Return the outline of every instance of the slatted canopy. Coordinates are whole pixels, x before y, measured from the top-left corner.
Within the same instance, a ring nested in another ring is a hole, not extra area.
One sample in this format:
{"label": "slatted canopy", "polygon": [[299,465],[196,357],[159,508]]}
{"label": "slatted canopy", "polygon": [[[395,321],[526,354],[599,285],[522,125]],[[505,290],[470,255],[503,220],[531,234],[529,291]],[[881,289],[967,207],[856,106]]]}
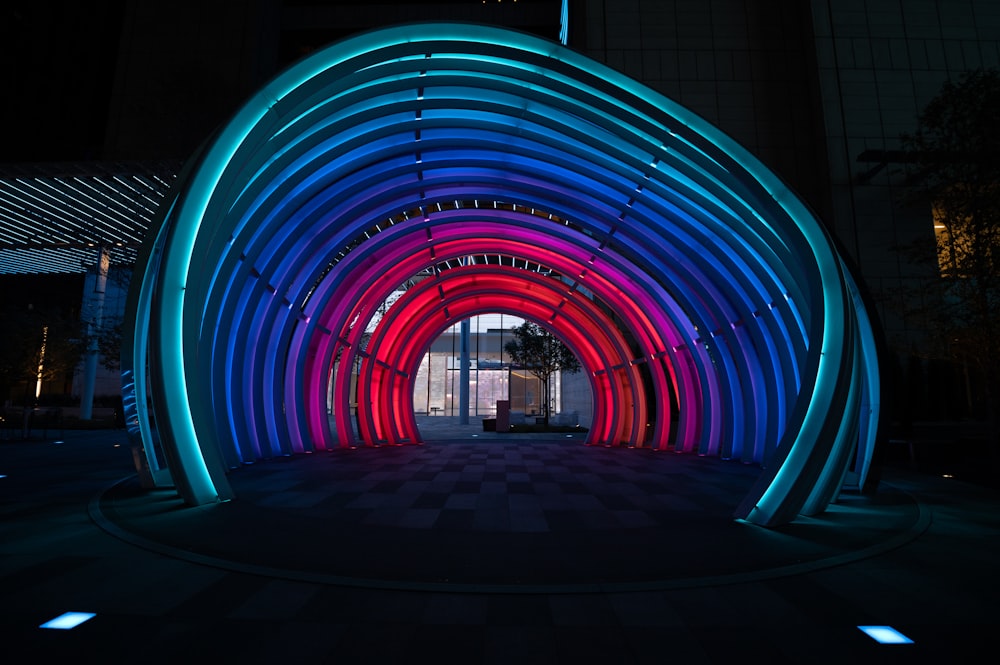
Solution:
{"label": "slatted canopy", "polygon": [[181,164],[169,161],[153,162],[102,162],[11,164],[0,165],[0,274],[69,274],[86,272],[95,262],[95,248],[106,248],[114,264],[129,265],[133,264],[147,231],[160,205],[167,197]]}
{"label": "slatted canopy", "polygon": [[[514,313],[553,329],[576,353],[592,386],[595,420],[587,443],[635,446],[721,456],[764,466],[760,479],[735,514],[766,526],[824,510],[845,484],[865,482],[878,418],[878,375],[872,332],[854,282],[821,224],[785,184],[738,144],[677,103],[563,46],[521,33],[479,25],[425,24],[389,28],[348,39],[308,57],[274,79],[246,104],[191,163],[153,226],[139,261],[130,309],[136,331],[124,359],[130,422],[151,470],[158,468],[157,441],[180,494],[194,505],[231,497],[225,469],[257,459],[344,445],[419,442],[411,397],[417,362],[437,333],[470,315],[491,311]],[[394,303],[371,336],[363,334],[381,302],[404,282],[416,285]],[[148,390],[156,417],[156,432],[144,398]],[[328,388],[335,395],[332,420],[327,408]],[[350,407],[357,402],[357,433]]]}

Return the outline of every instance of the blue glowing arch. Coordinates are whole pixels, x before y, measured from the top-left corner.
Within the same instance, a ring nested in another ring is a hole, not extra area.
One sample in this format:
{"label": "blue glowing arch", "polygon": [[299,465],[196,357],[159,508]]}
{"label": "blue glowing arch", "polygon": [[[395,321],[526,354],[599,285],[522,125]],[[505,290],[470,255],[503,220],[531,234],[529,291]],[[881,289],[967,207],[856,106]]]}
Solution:
{"label": "blue glowing arch", "polygon": [[[424,24],[383,29],[335,44],[292,66],[257,93],[198,155],[150,235],[129,302],[136,332],[122,355],[134,425],[149,469],[168,468],[183,499],[195,505],[231,496],[225,469],[254,459],[338,445],[328,425],[325,398],[338,358],[383,363],[366,371],[373,401],[361,431],[411,441],[420,436],[407,413],[406,366],[415,350],[399,343],[402,335],[420,339],[453,320],[452,312],[475,312],[482,293],[468,286],[480,271],[496,290],[488,305],[548,321],[584,358],[602,420],[593,437],[760,463],[764,472],[735,515],[768,526],[824,510],[846,483],[863,485],[870,465],[877,423],[879,388],[874,336],[855,284],[821,224],[783,182],[734,141],[690,111],[632,80],[556,43],[499,28],[460,24]],[[375,349],[358,350],[357,334],[398,276],[441,265],[447,259],[501,251],[512,264],[471,268],[442,277],[439,308],[425,296],[401,300],[421,316],[388,316]],[[515,259],[556,266],[568,285],[599,296],[637,340],[638,351],[624,348],[609,321],[574,294],[564,310],[592,314],[557,320],[564,303],[553,289],[521,287]],[[646,401],[657,418],[652,440],[638,439]],[[647,396],[631,367],[642,364],[653,379]],[[672,429],[664,424],[673,407],[679,418]],[[153,411],[139,398],[149,386]],[[153,437],[163,440],[160,460]]]}

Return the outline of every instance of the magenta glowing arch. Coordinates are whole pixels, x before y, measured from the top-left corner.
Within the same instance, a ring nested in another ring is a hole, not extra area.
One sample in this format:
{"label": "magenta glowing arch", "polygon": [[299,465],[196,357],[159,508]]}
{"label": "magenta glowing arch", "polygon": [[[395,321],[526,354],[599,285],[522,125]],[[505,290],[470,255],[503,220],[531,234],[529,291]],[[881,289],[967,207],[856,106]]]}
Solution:
{"label": "magenta glowing arch", "polygon": [[[195,505],[231,496],[226,470],[262,458],[341,446],[417,442],[420,436],[412,408],[412,376],[435,335],[462,318],[489,311],[511,312],[549,326],[577,353],[592,385],[595,418],[589,440],[722,456],[764,465],[761,478],[735,514],[766,526],[822,511],[846,483],[862,484],[868,471],[878,417],[878,374],[872,330],[851,276],[819,222],[782,182],[732,140],[676,103],[565,47],[525,34],[476,25],[424,24],[383,29],[335,44],[288,68],[253,97],[191,162],[170,205],[164,207],[137,270],[129,308],[136,330],[123,354],[126,397],[148,469],[167,466],[182,498]],[[361,350],[361,335],[385,296],[418,274],[427,275],[392,306]],[[358,441],[346,419],[353,398],[358,401]],[[361,367],[355,397],[346,370],[357,359]],[[336,423],[332,429],[325,400],[332,380]],[[527,261],[546,268],[552,275],[517,267]],[[148,391],[156,417],[155,431],[144,398]]]}
{"label": "magenta glowing arch", "polygon": [[627,343],[621,332],[591,299],[567,292],[566,285],[547,277],[515,268],[470,265],[450,270],[439,279],[425,280],[399,300],[380,323],[368,347],[374,350],[362,365],[358,392],[369,397],[370,405],[359,402],[362,423],[370,421],[369,439],[392,442],[413,441],[419,438],[410,401],[413,393],[412,378],[425,351],[446,326],[475,314],[497,311],[516,313],[553,329],[577,355],[590,378],[595,401],[605,407],[596,410],[589,439],[592,443],[642,442],[645,425],[645,395]]}

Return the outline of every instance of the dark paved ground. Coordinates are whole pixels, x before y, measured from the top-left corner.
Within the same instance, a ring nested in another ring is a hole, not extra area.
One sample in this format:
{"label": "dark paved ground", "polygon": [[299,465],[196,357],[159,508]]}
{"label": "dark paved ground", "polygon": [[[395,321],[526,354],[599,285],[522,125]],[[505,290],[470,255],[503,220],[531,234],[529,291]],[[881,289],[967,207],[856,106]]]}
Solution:
{"label": "dark paved ground", "polygon": [[[51,432],[30,441],[0,441],[0,662],[54,662],[70,658],[86,662],[477,663],[991,663],[1000,594],[1000,495],[996,490],[911,470],[904,464],[885,467],[879,491],[872,496],[848,494],[828,512],[772,531],[734,521],[730,513],[759,470],[719,460],[647,451],[583,447],[578,437],[489,434],[439,418],[421,423],[426,445],[327,452],[263,462],[231,473],[237,500],[208,507],[187,508],[169,491],[142,492],[135,482],[129,449],[121,431]],[[912,645],[878,645],[856,627],[865,624],[890,624],[915,641]],[[40,623],[70,609],[98,615],[72,631],[41,630]]]}

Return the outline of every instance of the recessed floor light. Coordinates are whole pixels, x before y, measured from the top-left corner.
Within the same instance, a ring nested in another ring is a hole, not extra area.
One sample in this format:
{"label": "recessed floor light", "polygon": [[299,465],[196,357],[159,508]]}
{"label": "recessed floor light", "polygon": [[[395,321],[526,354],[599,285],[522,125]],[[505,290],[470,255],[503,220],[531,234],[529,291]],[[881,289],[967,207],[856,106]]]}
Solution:
{"label": "recessed floor light", "polygon": [[80,612],[67,612],[40,625],[40,628],[69,630],[76,627],[86,621],[96,616],[94,613]]}
{"label": "recessed floor light", "polygon": [[860,629],[879,643],[884,644],[912,644],[913,641],[895,629],[889,626],[869,625],[857,626]]}

